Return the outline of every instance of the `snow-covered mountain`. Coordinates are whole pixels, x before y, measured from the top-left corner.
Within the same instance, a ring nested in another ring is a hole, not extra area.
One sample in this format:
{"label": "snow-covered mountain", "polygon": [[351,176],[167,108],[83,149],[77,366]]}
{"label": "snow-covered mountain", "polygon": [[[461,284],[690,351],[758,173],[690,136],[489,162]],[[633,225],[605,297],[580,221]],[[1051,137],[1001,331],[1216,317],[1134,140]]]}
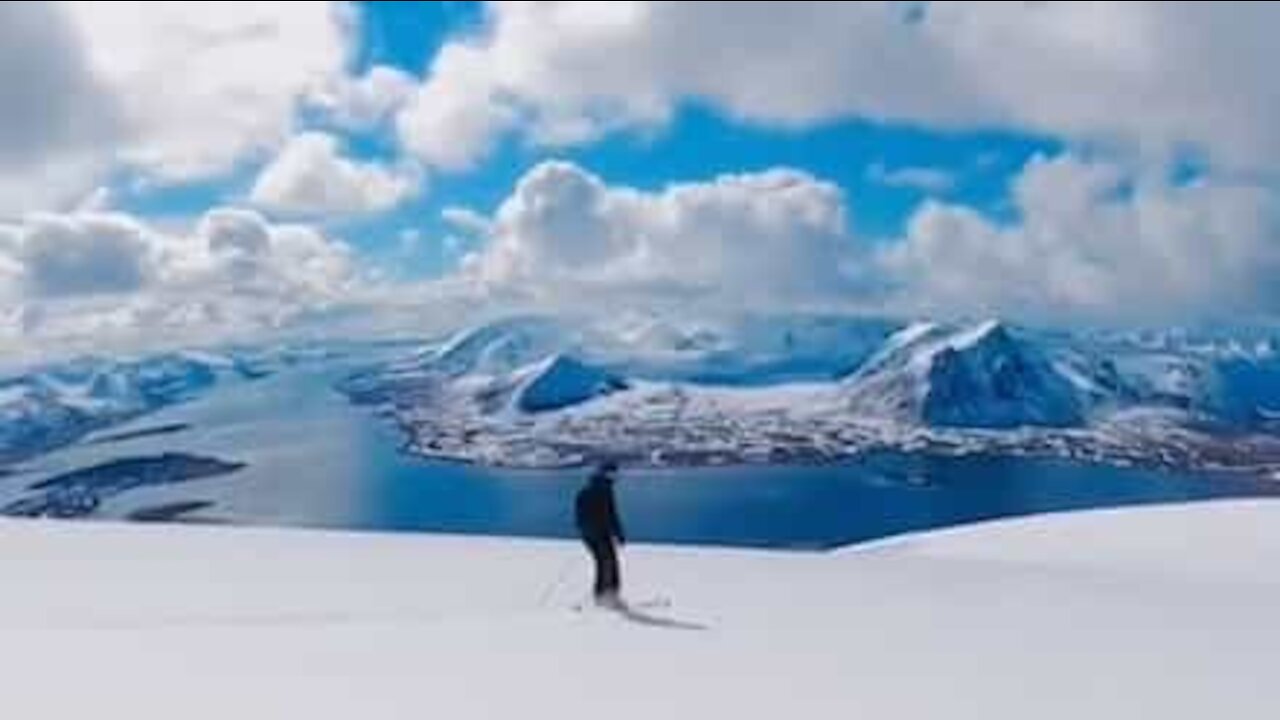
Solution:
{"label": "snow-covered mountain", "polygon": [[[1175,351],[1168,337],[1157,343],[1148,336],[1098,339],[1089,335],[1039,331],[992,320],[958,324],[919,322],[907,325],[879,319],[796,316],[767,316],[708,323],[646,317],[578,324],[561,318],[531,317],[512,318],[465,330],[424,352],[353,378],[348,389],[373,401],[394,403],[424,395],[423,388],[459,385],[473,393],[484,386],[501,395],[530,375],[550,369],[566,377],[589,375],[583,382],[620,389],[638,382],[762,389],[794,382],[827,383],[851,412],[869,417],[935,427],[1011,428],[1020,426],[1065,427],[1085,425],[1099,415],[1127,407],[1144,406],[1181,410],[1230,423],[1248,423],[1280,412],[1280,357],[1271,341],[1196,343],[1182,336]],[[554,408],[585,402],[602,393],[572,392]]]}
{"label": "snow-covered mountain", "polygon": [[556,354],[504,374],[458,381],[453,387],[463,399],[472,401],[479,412],[486,414],[505,412],[538,413],[558,410],[629,388],[626,381],[602,369],[585,363],[569,355]]}
{"label": "snow-covered mountain", "polygon": [[618,347],[624,355],[616,362],[628,376],[656,380],[732,386],[763,386],[796,381],[828,381],[842,376],[863,364],[902,324],[877,318],[797,314],[741,315],[716,321],[684,321],[667,318],[636,319],[618,329],[628,340]]}
{"label": "snow-covered mountain", "polygon": [[467,375],[493,375],[507,373],[561,352],[571,352],[579,348],[581,341],[564,323],[545,317],[521,317],[502,320],[459,332],[434,351],[423,356],[418,364],[422,370],[452,378]]}
{"label": "snow-covered mountain", "polygon": [[76,441],[88,434],[140,416],[157,409],[201,396],[223,381],[254,379],[272,372],[272,365],[260,351],[241,354],[185,351],[125,360],[88,357],[41,367],[13,377],[0,378],[0,463],[15,462]]}
{"label": "snow-covered mountain", "polygon": [[521,412],[539,412],[550,411],[570,406],[628,388],[626,381],[603,370],[586,364],[566,355],[556,355],[515,374],[516,381],[512,395],[512,405]]}
{"label": "snow-covered mountain", "polygon": [[851,410],[879,417],[945,427],[1004,428],[1022,426],[1076,426],[1085,420],[1085,402],[1078,388],[1067,375],[1063,375],[1040,347],[999,322],[990,321],[967,327],[946,328],[930,323],[913,324],[890,337],[883,349],[843,383]]}
{"label": "snow-covered mountain", "polygon": [[[1280,355],[1275,338],[1252,332],[1237,341],[1182,332],[1165,335],[1047,331],[1000,322],[936,323],[801,314],[743,316],[712,321],[633,314],[606,318],[514,317],[468,329],[429,345],[385,347],[347,357],[368,363],[338,385],[355,402],[379,406],[396,419],[419,451],[488,462],[556,464],[606,453],[666,462],[731,462],[749,457],[771,461],[839,459],[873,447],[1050,452],[1095,457],[1155,457],[1161,462],[1271,463],[1252,438],[1260,433],[1280,448]],[[0,379],[0,465],[74,442],[86,434],[213,390],[228,380],[245,380],[307,363],[344,358],[344,345],[174,353],[133,360],[84,359]]]}
{"label": "snow-covered mountain", "polygon": [[38,382],[11,381],[0,384],[0,463],[22,459],[47,449],[70,443],[97,427],[98,423],[93,415],[81,409],[73,402],[64,402],[54,390]]}
{"label": "snow-covered mountain", "polygon": [[762,385],[795,380],[828,380],[844,374],[864,362],[899,325],[890,321],[854,317],[777,314],[729,317],[715,320],[693,320],[645,315],[625,315],[614,318],[556,318],[540,316],[516,316],[460,331],[441,344],[394,364],[401,375],[416,373],[456,378],[468,375],[497,375],[513,372],[558,354],[573,357],[617,375],[641,379],[727,385]]}
{"label": "snow-covered mountain", "polygon": [[649,461],[659,456],[693,462],[841,458],[871,447],[1050,452],[1133,461],[1136,456],[1162,462],[1269,463],[1274,443],[1236,447],[1241,433],[1271,432],[1280,416],[1280,365],[1273,341],[1199,342],[1185,334],[1176,341],[1039,330],[1000,322],[906,324],[861,318],[785,316],[746,318],[710,323],[647,317],[581,324],[562,318],[516,318],[464,331],[439,346],[354,377],[345,388],[355,400],[387,406],[421,452],[510,464],[563,463],[606,452]]}

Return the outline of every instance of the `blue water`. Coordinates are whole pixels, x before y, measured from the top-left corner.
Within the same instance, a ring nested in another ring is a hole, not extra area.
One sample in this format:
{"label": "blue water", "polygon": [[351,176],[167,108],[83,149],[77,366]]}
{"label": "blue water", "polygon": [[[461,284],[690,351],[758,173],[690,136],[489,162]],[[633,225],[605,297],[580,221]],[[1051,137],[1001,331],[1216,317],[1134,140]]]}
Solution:
{"label": "blue water", "polygon": [[[232,385],[198,400],[163,410],[112,433],[183,423],[189,430],[101,444],[86,444],[47,456],[17,475],[0,479],[0,501],[18,497],[28,484],[57,473],[116,458],[179,451],[249,463],[245,470],[216,479],[130,491],[103,504],[98,513],[118,518],[138,509],[179,501],[211,501],[213,506],[199,515],[239,524],[562,537],[572,536],[571,500],[582,480],[582,471],[505,471],[414,458],[401,453],[399,432],[387,421],[350,405],[331,385],[347,371],[344,367],[291,371],[274,377]],[[855,463],[818,467],[747,467],[626,471],[618,489],[620,508],[630,535],[634,540],[800,548],[829,547],[911,531],[1001,517],[1092,507],[1280,494],[1279,486],[1243,479],[1106,467],[1053,460],[988,457],[954,458],[881,452]]]}

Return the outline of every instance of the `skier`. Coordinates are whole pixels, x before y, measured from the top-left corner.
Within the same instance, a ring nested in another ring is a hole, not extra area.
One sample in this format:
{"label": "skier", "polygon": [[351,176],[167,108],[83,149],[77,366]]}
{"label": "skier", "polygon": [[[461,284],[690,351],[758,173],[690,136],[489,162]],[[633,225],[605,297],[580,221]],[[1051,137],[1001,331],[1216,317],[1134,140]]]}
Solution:
{"label": "skier", "polygon": [[598,605],[620,605],[620,576],[616,545],[625,545],[625,536],[617,513],[613,488],[619,465],[613,461],[606,461],[597,468],[577,495],[575,505],[576,523],[583,541],[594,560],[595,568],[594,599]]}

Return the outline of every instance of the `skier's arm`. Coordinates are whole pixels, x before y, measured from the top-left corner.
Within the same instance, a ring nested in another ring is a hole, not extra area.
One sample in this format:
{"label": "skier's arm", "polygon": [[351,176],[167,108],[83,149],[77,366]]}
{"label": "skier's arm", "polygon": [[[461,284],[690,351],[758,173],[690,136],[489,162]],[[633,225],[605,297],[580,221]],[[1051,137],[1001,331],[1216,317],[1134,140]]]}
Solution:
{"label": "skier's arm", "polygon": [[615,499],[610,495],[607,506],[609,523],[615,537],[620,545],[625,545],[626,541],[625,534],[616,507]]}

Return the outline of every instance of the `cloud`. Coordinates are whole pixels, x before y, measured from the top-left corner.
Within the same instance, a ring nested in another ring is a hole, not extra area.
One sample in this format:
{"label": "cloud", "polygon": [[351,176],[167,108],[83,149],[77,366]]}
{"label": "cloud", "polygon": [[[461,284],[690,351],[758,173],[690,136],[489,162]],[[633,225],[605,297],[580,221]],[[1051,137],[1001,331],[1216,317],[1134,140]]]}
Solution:
{"label": "cloud", "polygon": [[304,132],[293,137],[274,160],[262,170],[251,191],[251,201],[261,207],[279,212],[304,215],[349,215],[381,212],[394,207],[417,192],[421,183],[419,173],[408,168],[389,169],[373,163],[361,163],[342,157],[336,137],[318,132]]}
{"label": "cloud", "polygon": [[217,208],[206,213],[184,232],[161,228],[119,213],[43,214],[29,217],[20,224],[0,225],[0,298],[7,298],[9,330],[20,333],[30,346],[47,353],[74,347],[84,350],[166,343],[207,343],[282,327],[319,311],[358,300],[365,284],[350,248],[306,225],[274,224],[249,209]]}
{"label": "cloud", "polygon": [[14,258],[20,266],[26,290],[34,297],[47,297],[124,293],[141,289],[151,271],[151,246],[144,227],[125,216],[92,214],[75,217],[39,215],[27,219]]}
{"label": "cloud", "polygon": [[671,185],[655,193],[607,185],[598,177],[571,163],[553,161],[540,164],[523,176],[489,222],[489,244],[464,262],[463,272],[479,284],[501,292],[515,292],[545,302],[610,302],[624,296],[655,299],[661,296],[752,306],[813,301],[838,295],[857,286],[852,271],[857,252],[848,234],[842,190],[802,172],[782,169],[750,174],[721,176],[707,182]]}
{"label": "cloud", "polygon": [[869,181],[889,187],[910,189],[933,195],[944,194],[954,189],[956,183],[955,178],[950,172],[938,168],[922,167],[905,167],[889,169],[881,163],[874,163],[867,167],[866,177]]}
{"label": "cloud", "polygon": [[0,3],[0,106],[3,110],[3,120],[0,124],[0,216],[26,211],[64,201],[82,190],[103,169],[105,158],[97,157],[97,144],[116,136],[120,130],[120,112],[109,92],[99,83],[71,25],[55,5],[36,3]]}
{"label": "cloud", "polygon": [[352,40],[346,4],[306,3],[67,2],[63,3],[7,3],[0,7],[0,105],[6,114],[0,128],[0,214],[17,215],[41,209],[62,209],[98,184],[113,170],[132,169],[155,181],[172,182],[215,177],[275,149],[290,136],[300,100],[342,75]]}
{"label": "cloud", "polygon": [[[0,228],[0,335],[28,348],[53,349],[201,343],[305,327],[362,333],[445,329],[502,309],[613,312],[631,308],[703,312],[808,308],[925,315],[1000,315],[1031,321],[1169,322],[1274,316],[1280,309],[1274,278],[1280,275],[1280,202],[1269,188],[1207,173],[1189,184],[1101,157],[1066,153],[1029,160],[1011,185],[1011,214],[998,219],[960,203],[928,200],[914,213],[902,237],[868,243],[853,235],[846,198],[837,186],[791,168],[724,176],[647,190],[612,184],[571,162],[543,162],[524,174],[490,218],[454,207],[449,221],[470,230],[463,239],[448,234],[440,241],[446,254],[473,247],[450,275],[426,281],[363,272],[359,257],[345,244],[308,225],[274,223],[251,209],[212,209],[187,228],[160,227],[119,213],[42,214]],[[414,230],[399,236],[402,254],[421,252],[424,235]]]}
{"label": "cloud", "polygon": [[471,168],[505,134],[518,130],[528,141],[552,145],[589,142],[608,132],[664,123],[687,101],[710,105],[736,120],[772,127],[804,127],[851,118],[951,129],[1005,128],[1118,147],[1160,160],[1184,148],[1194,148],[1227,168],[1265,170],[1280,160],[1280,95],[1272,91],[1270,30],[1280,19],[1280,5],[1203,3],[820,3],[499,3],[491,3],[484,29],[446,44],[433,62],[425,82],[399,116],[398,127],[407,147],[443,170]]}
{"label": "cloud", "polygon": [[498,97],[501,91],[493,77],[492,59],[482,50],[463,44],[446,44],[437,55],[429,77],[417,90],[397,117],[398,136],[406,148],[431,165],[442,170],[460,171],[470,169],[489,152],[499,135],[514,127],[518,113]]}
{"label": "cloud", "polygon": [[722,307],[763,309],[807,307],[940,316],[996,315],[1043,322],[1181,322],[1227,317],[1267,317],[1280,312],[1280,293],[1273,285],[1280,272],[1280,201],[1269,187],[1208,174],[1189,185],[1109,159],[1066,153],[1031,158],[1014,179],[1011,190],[1012,218],[997,219],[967,205],[928,199],[912,216],[902,237],[870,243],[852,234],[846,200],[839,188],[797,170],[783,169],[670,185],[654,192],[613,185],[569,162],[545,162],[526,173],[491,218],[479,222],[468,213],[457,213],[463,224],[486,229],[485,244],[465,258],[459,275],[494,300],[528,307],[617,308],[673,303],[690,312]]}
{"label": "cloud", "polygon": [[398,69],[382,65],[376,65],[359,77],[341,75],[333,79],[328,86],[317,91],[309,100],[313,104],[327,111],[332,119],[341,127],[353,130],[364,130],[375,128],[392,116],[409,100],[417,86],[416,78]]}
{"label": "cloud", "polygon": [[65,5],[69,20],[83,41],[91,67],[118,103],[130,128],[121,152],[126,161],[163,180],[181,180],[216,175],[230,169],[238,160],[273,149],[289,136],[299,100],[343,71],[350,42],[339,6],[328,3],[251,3],[241,4],[169,2],[72,2]]}
{"label": "cloud", "polygon": [[1115,322],[1136,321],[1182,321],[1243,314],[1256,317],[1280,312],[1280,295],[1273,287],[1280,265],[1280,202],[1268,188],[1210,177],[1186,186],[1172,183],[1162,176],[1137,175],[1112,162],[1064,154],[1053,158],[1037,157],[1028,162],[1014,183],[1013,197],[1018,223],[1000,224],[968,207],[929,201],[913,216],[902,242],[886,246],[879,259],[884,276],[894,278],[902,305],[929,312],[993,313],[1027,317]]}
{"label": "cloud", "polygon": [[46,154],[87,146],[104,136],[110,136],[118,120],[110,99],[96,80],[73,29],[59,14],[56,6],[38,3],[13,3],[0,6],[0,107],[4,107],[4,121],[0,128],[0,167],[25,168],[37,164]]}
{"label": "cloud", "polygon": [[491,220],[475,210],[466,207],[448,206],[441,211],[441,217],[444,222],[456,230],[469,235],[480,236],[486,236],[492,233],[493,227]]}

